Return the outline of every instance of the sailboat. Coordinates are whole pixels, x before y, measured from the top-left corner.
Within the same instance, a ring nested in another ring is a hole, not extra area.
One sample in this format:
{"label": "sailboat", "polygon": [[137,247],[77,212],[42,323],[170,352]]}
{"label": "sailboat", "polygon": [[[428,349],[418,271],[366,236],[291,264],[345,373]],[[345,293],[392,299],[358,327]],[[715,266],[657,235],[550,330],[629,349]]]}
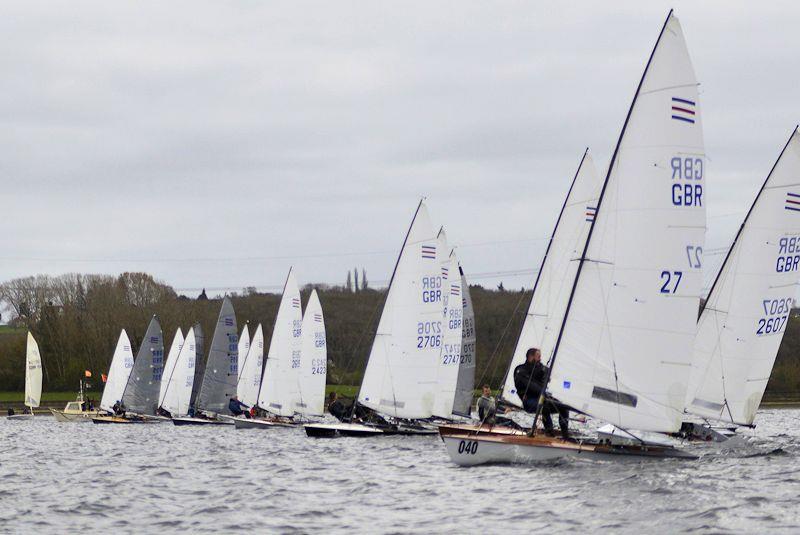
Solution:
{"label": "sailboat", "polygon": [[[670,11],[642,76],[605,177],[594,215],[549,358],[550,371],[546,386],[555,400],[625,431],[637,430],[671,434],[680,428],[688,380],[702,277],[699,266],[687,259],[687,248],[704,247],[705,213],[702,176],[694,172],[703,165],[704,153],[697,85],[679,21]],[[665,457],[693,457],[689,452],[669,446],[596,440],[574,441],[540,435],[477,434],[460,431],[441,433],[449,456],[459,465],[505,462],[529,462],[575,455]]]}
{"label": "sailboat", "polygon": [[237,381],[241,379],[242,369],[244,360],[248,354],[249,349],[251,342],[249,330],[249,322],[246,322],[239,337],[237,352],[238,357],[237,366]]}
{"label": "sailboat", "polygon": [[460,262],[458,264],[461,292],[462,320],[462,327],[461,348],[459,360],[458,373],[452,411],[453,415],[470,418],[475,385],[476,353],[475,315],[468,283]]}
{"label": "sailboat", "polygon": [[258,401],[258,395],[262,376],[264,353],[264,338],[262,325],[260,323],[255,330],[244,358],[240,358],[240,364],[239,369],[240,373],[237,385],[237,393],[241,402],[250,407],[256,406]]}
{"label": "sailboat", "polygon": [[[158,318],[154,315],[151,320],[128,375],[121,397],[122,415],[102,416],[92,418],[93,423],[141,423],[156,422],[156,410],[158,406],[160,386],[164,367],[164,347],[162,330]],[[107,408],[106,390],[101,401],[101,409],[113,411],[114,401],[111,407]],[[112,379],[111,372],[105,389],[108,390]],[[115,352],[112,368],[117,364],[117,353]],[[122,365],[128,364],[123,358]],[[118,347],[123,340],[121,335]],[[126,355],[124,349],[121,355]]]}
{"label": "sailboat", "polygon": [[121,402],[123,393],[134,365],[134,357],[130,340],[125,329],[122,329],[112,358],[100,404],[100,409],[112,414],[114,405]]}
{"label": "sailboat", "polygon": [[159,412],[165,416],[174,417],[181,417],[188,416],[194,382],[194,374],[196,358],[195,333],[196,326],[189,329],[185,339],[181,344],[169,375],[165,375],[162,384],[164,385],[163,392],[159,400]]}
{"label": "sailboat", "polygon": [[255,407],[266,413],[266,417],[249,418],[239,417],[235,419],[237,428],[266,428],[278,426],[294,426],[293,417],[298,410],[302,335],[302,316],[300,292],[293,269],[290,268],[284,286],[281,300],[276,317],[269,349]]}
{"label": "sailboat", "polygon": [[[176,365],[178,356],[185,341],[184,336],[180,328],[178,328],[174,337],[167,356],[162,375],[162,379],[160,383],[158,402],[158,409],[162,408],[165,395]],[[158,410],[155,412],[159,413],[162,411]]]}
{"label": "sailboat", "polygon": [[[686,412],[728,426],[753,427],[756,412],[760,404],[795,301],[800,265],[800,188],[797,178],[800,173],[800,132],[795,128],[756,196],[735,237],[712,286],[698,321],[690,379],[685,401]],[[723,440],[730,434],[727,428],[718,429],[686,422],[683,431],[707,440]],[[693,260],[699,265],[702,257],[697,253]]]}
{"label": "sailboat", "polygon": [[7,420],[25,420],[32,419],[34,415],[33,409],[39,407],[41,399],[42,385],[42,362],[38,345],[32,334],[29,331],[27,337],[26,358],[25,379],[25,397],[24,404],[31,411],[27,414],[11,415],[7,416]]}
{"label": "sailboat", "polygon": [[442,278],[442,251],[438,233],[433,228],[424,202],[420,201],[408,231],[395,266],[357,400],[353,408],[351,421],[335,424],[306,424],[305,428],[307,435],[317,437],[354,436],[372,436],[390,434],[428,434],[436,432],[433,427],[421,425],[420,421],[432,417],[437,383],[438,366],[442,340],[442,296],[444,284]]}
{"label": "sailboat", "polygon": [[172,421],[176,425],[204,425],[233,424],[232,420],[227,414],[230,399],[236,395],[236,387],[238,379],[238,333],[234,309],[230,298],[224,297],[214,333],[200,388],[195,401],[194,416],[173,417]]}

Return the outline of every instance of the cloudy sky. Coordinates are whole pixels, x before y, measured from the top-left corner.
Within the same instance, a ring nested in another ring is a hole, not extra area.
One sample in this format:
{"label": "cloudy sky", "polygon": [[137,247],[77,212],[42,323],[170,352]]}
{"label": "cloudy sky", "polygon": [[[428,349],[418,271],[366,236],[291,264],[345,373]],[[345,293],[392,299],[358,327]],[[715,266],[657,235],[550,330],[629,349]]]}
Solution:
{"label": "cloudy sky", "polygon": [[729,2],[430,2],[197,2],[39,2],[27,0],[3,3],[0,30],[3,40],[0,56],[0,178],[2,182],[0,280],[39,273],[147,271],[189,294],[197,288],[280,288],[289,265],[295,264],[300,282],[343,282],[348,268],[364,266],[374,284],[387,280],[418,198],[426,195],[433,221],[445,226],[468,274],[482,284],[529,285],[583,149],[589,145],[599,167],[606,166],[638,81],[669,7],[680,17],[701,87],[707,155],[708,249],[725,246],[800,115],[800,58],[797,33],[800,7],[796,2],[747,3]]}

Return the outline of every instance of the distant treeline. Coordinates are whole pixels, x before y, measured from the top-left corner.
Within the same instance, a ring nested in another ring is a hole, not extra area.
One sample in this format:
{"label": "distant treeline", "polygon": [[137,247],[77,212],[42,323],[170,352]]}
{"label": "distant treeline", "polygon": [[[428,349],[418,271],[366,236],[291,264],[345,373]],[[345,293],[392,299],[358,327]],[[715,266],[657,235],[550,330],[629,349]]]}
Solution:
{"label": "distant treeline", "polygon": [[[74,390],[87,368],[96,378],[107,371],[120,329],[125,328],[136,350],[153,313],[159,316],[168,348],[178,326],[185,331],[198,320],[202,324],[209,345],[221,301],[207,298],[204,291],[198,298],[179,295],[170,287],[143,273],[125,273],[117,277],[73,274],[56,277],[40,276],[13,280],[0,285],[0,300],[12,312],[10,328],[0,329],[0,391],[22,391],[24,386],[25,329],[31,330],[39,343],[44,365],[44,389],[49,390]],[[360,383],[385,296],[385,291],[366,288],[356,292],[345,287],[314,286],[318,291],[325,316],[329,357],[328,383],[354,386]],[[477,341],[477,361],[476,384],[488,383],[495,388],[500,387],[530,300],[530,292],[486,289],[479,286],[470,286],[476,317]],[[793,313],[767,391],[800,394],[800,321]],[[264,294],[248,289],[232,296],[240,331],[245,322],[250,321],[251,333],[259,322],[263,325],[266,348],[269,342],[280,299],[278,294]],[[304,308],[311,289],[310,284],[301,290]]]}

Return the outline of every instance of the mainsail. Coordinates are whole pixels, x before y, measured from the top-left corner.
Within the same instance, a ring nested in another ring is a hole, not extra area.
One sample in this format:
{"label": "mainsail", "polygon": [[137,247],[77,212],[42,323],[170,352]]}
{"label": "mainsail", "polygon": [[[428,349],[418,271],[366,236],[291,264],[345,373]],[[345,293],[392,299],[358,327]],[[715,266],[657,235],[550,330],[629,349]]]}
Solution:
{"label": "mainsail", "polygon": [[442,340],[442,301],[443,283],[441,275],[441,255],[447,254],[440,250],[436,232],[431,224],[426,206],[420,202],[404,242],[391,279],[386,299],[370,354],[358,399],[359,403],[380,412],[399,418],[426,418],[431,416],[435,394],[437,366]]}
{"label": "mainsail", "polygon": [[258,406],[278,416],[291,416],[295,413],[296,403],[299,403],[298,378],[300,366],[300,352],[302,325],[301,298],[293,269],[290,269],[286,280],[273,331],[258,399]]}
{"label": "mainsail", "polygon": [[189,410],[191,394],[193,388],[196,354],[194,327],[189,329],[186,337],[182,344],[176,357],[172,372],[168,378],[165,375],[166,386],[161,406],[170,413],[173,417],[186,416]]}
{"label": "mainsail", "polygon": [[112,411],[115,403],[121,400],[132,369],[134,365],[134,357],[132,352],[131,343],[125,330],[123,329],[120,334],[111,362],[101,400],[100,408],[106,411]]}
{"label": "mainsail", "polygon": [[248,353],[251,342],[249,332],[249,326],[246,322],[239,337],[237,353],[238,357],[237,362],[237,379],[241,378],[243,362]]}
{"label": "mainsail", "polygon": [[442,296],[442,341],[437,368],[437,382],[433,409],[431,414],[443,418],[451,418],[454,405],[461,358],[463,327],[463,309],[461,297],[461,279],[458,269],[458,261],[453,250],[442,266],[442,275],[444,282]]}
{"label": "mainsail", "polygon": [[458,266],[461,290],[462,319],[463,323],[459,369],[452,413],[461,416],[469,417],[474,396],[476,359],[476,344],[475,317],[468,283],[460,263]]}
{"label": "mainsail", "polygon": [[516,392],[513,374],[515,367],[524,362],[528,348],[539,348],[545,360],[551,355],[566,311],[569,296],[597,207],[597,201],[602,183],[598,176],[594,163],[586,149],[572,181],[546,250],[535,281],[530,305],[510,364],[507,370],[501,394],[502,399],[513,406],[522,407],[522,403]]}
{"label": "mainsail", "polygon": [[158,403],[158,399],[163,368],[164,348],[161,326],[156,316],[152,317],[137,355],[121,400],[129,412],[146,415],[155,415]]}
{"label": "mainsail", "polygon": [[302,322],[301,365],[299,372],[299,390],[300,398],[296,411],[306,416],[319,416],[323,414],[327,364],[327,355],[326,334],[322,308],[316,290],[312,290],[305,311]]}
{"label": "mainsail", "polygon": [[178,328],[174,337],[164,365],[164,369],[160,383],[159,399],[158,403],[161,407],[164,402],[164,397],[171,378],[176,365],[178,355],[184,342],[184,337],[180,328]]}
{"label": "mainsail", "polygon": [[25,399],[24,404],[30,408],[34,408],[39,407],[41,399],[42,385],[42,362],[38,345],[32,334],[28,332],[27,340],[26,357],[25,394]]}
{"label": "mainsail", "polygon": [[205,355],[204,333],[201,325],[199,322],[194,325],[195,345],[194,377],[190,402],[190,406],[196,408],[199,392],[204,376],[206,360]]}
{"label": "mainsail", "polygon": [[221,306],[204,371],[203,378],[196,403],[196,410],[216,413],[227,412],[230,398],[236,395],[237,373],[236,367],[238,344],[238,333],[234,309],[230,299],[225,297]]}
{"label": "mainsail", "polygon": [[680,428],[689,375],[702,279],[696,252],[703,248],[706,222],[704,204],[704,151],[697,83],[678,19],[670,12],[642,77],[615,150],[598,203],[598,208],[579,267],[554,350],[549,388],[555,398],[590,415],[622,428],[673,433]]}
{"label": "mainsail", "polygon": [[741,425],[751,425],[762,398],[795,301],[800,261],[800,133],[795,129],[757,195],[739,230],[715,280],[698,322],[691,376],[686,398],[686,411],[705,417],[728,421]]}
{"label": "mainsail", "polygon": [[237,387],[237,393],[240,401],[248,406],[252,406],[257,405],[258,399],[258,395],[261,382],[264,351],[264,338],[261,324],[259,324],[253,336],[247,353],[240,366],[240,375]]}

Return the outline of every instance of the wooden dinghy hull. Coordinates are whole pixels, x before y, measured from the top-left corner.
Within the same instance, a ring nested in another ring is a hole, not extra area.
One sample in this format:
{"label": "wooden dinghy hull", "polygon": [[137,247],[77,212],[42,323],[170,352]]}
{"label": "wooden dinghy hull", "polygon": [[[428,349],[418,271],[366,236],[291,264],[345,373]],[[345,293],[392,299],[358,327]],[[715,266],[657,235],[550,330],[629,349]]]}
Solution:
{"label": "wooden dinghy hull", "polygon": [[142,424],[157,423],[157,420],[153,419],[139,418],[131,418],[115,416],[102,416],[92,417],[91,421],[96,424]]}
{"label": "wooden dinghy hull", "polygon": [[234,424],[233,420],[219,419],[220,420],[189,417],[176,417],[172,419],[172,423],[176,426],[184,426],[221,425],[229,426]]}
{"label": "wooden dinghy hull", "polygon": [[457,424],[449,423],[439,425],[438,428],[440,435],[448,434],[465,433],[481,435],[486,434],[514,435],[523,436],[527,434],[526,430],[514,428],[509,426],[481,424]]}
{"label": "wooden dinghy hull", "polygon": [[642,446],[620,445],[566,441],[559,438],[538,435],[533,437],[513,435],[453,433],[441,435],[448,454],[453,462],[461,466],[472,466],[484,464],[527,464],[580,456],[600,459],[645,458],[676,458],[693,460],[698,458],[685,451],[673,448],[647,445]]}
{"label": "wooden dinghy hull", "polygon": [[266,430],[278,428],[291,428],[296,427],[300,424],[297,423],[274,419],[250,418],[245,418],[237,417],[232,419],[236,429],[264,429]]}

